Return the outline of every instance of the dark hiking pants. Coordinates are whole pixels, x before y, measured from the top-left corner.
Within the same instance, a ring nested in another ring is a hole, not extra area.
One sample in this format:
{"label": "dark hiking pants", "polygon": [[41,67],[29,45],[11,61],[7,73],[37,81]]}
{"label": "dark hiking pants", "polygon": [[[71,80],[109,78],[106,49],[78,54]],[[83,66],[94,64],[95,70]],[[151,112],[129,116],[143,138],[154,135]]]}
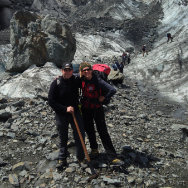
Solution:
{"label": "dark hiking pants", "polygon": [[[83,160],[85,156],[84,153],[78,133],[71,114],[67,113],[68,114],[56,114],[56,120],[57,128],[59,136],[60,142],[60,147],[59,158],[60,160],[68,158],[67,157],[67,150],[68,134],[68,130],[69,122],[71,126],[73,131],[73,135],[75,140],[76,147],[76,151],[77,159],[79,160]],[[81,133],[83,137],[84,140],[85,138],[85,134],[83,125],[83,121],[81,115],[79,111],[76,111],[75,114],[80,130]]]}
{"label": "dark hiking pants", "polygon": [[94,109],[90,109],[82,108],[82,114],[84,122],[84,128],[88,136],[90,144],[90,148],[93,149],[97,149],[98,147],[98,143],[97,145],[95,130],[94,126],[94,122],[95,120],[97,130],[99,134],[100,138],[105,149],[108,153],[116,155],[116,152],[114,148],[109,134],[107,128],[105,121],[105,119],[103,107],[99,107],[101,108]]}

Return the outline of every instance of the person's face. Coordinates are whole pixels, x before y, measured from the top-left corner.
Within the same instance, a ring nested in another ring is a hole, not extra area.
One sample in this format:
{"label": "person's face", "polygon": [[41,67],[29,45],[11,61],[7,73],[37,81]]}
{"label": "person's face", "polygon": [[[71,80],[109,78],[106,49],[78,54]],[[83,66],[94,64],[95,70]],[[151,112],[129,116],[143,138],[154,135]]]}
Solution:
{"label": "person's face", "polygon": [[92,69],[89,67],[85,67],[82,71],[82,75],[88,80],[90,80],[92,77]]}
{"label": "person's face", "polygon": [[73,74],[73,70],[68,68],[64,68],[66,69],[62,69],[62,74],[64,79],[69,79]]}

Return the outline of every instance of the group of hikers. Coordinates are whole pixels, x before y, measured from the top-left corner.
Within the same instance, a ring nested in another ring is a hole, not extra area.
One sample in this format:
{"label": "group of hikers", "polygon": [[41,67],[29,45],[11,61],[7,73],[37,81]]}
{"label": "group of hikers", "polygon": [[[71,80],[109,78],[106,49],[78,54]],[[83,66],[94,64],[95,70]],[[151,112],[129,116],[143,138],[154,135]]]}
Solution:
{"label": "group of hikers", "polygon": [[123,73],[123,69],[126,64],[127,61],[127,64],[130,64],[131,59],[130,58],[130,53],[128,51],[124,51],[121,57],[122,59],[120,63],[119,62],[117,59],[118,58],[115,58],[114,63],[112,65],[113,70],[115,71],[119,70],[120,73]]}
{"label": "group of hikers", "polygon": [[[77,75],[73,74],[73,65],[70,63],[64,63],[61,69],[62,75],[54,80],[51,85],[48,96],[48,100],[49,104],[55,112],[55,116],[57,128],[58,133],[60,141],[59,162],[58,160],[57,168],[60,170],[67,166],[68,148],[67,150],[68,134],[68,128],[69,124],[71,125],[75,142],[76,148],[76,153],[77,159],[80,164],[85,162],[85,156],[81,141],[77,130],[75,124],[74,120],[73,115],[76,117],[81,134],[84,140],[85,138],[85,133],[87,133],[90,145],[91,152],[90,155],[91,159],[99,156],[98,144],[97,142],[94,123],[95,122],[97,130],[109,160],[112,163],[117,163],[122,161],[117,158],[117,154],[107,129],[107,124],[106,126],[103,104],[108,104],[112,96],[116,93],[116,89],[112,86],[103,80],[96,76],[93,72],[91,64],[87,62],[82,62],[79,68],[79,72]],[[80,99],[79,88],[82,94]],[[78,107],[81,102],[81,108]]]}
{"label": "group of hikers", "polygon": [[[142,52],[143,58],[145,54],[148,55],[148,52],[146,48],[146,44],[145,43],[142,47]],[[173,42],[173,38],[171,34],[172,33],[167,33],[167,44],[169,41]]]}
{"label": "group of hikers", "polygon": [[[122,74],[123,73],[123,69],[127,61],[127,64],[131,63],[130,62],[130,53],[128,51],[124,51],[126,52],[123,52],[122,57],[122,61],[119,63],[117,59],[115,59],[113,64],[112,67],[114,71],[115,71],[119,70]],[[148,51],[145,43],[142,47],[142,53],[143,57],[146,55],[148,55]],[[171,34],[172,33],[167,33],[167,44],[169,41],[173,42],[173,38]]]}

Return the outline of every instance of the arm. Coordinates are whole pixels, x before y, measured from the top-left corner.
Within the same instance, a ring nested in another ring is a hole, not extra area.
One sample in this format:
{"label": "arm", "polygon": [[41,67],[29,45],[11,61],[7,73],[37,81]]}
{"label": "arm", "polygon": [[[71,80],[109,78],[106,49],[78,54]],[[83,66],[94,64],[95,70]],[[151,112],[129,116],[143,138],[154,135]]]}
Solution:
{"label": "arm", "polygon": [[99,97],[99,101],[103,103],[104,104],[108,104],[112,96],[116,93],[116,89],[109,84],[103,80],[101,79],[99,82],[99,86],[102,90],[102,95],[104,95]]}
{"label": "arm", "polygon": [[57,94],[58,90],[57,79],[53,81],[50,87],[50,89],[48,95],[48,102],[49,104],[55,112],[59,113],[63,113],[67,112],[67,107],[63,105],[60,104],[57,100],[58,96]]}

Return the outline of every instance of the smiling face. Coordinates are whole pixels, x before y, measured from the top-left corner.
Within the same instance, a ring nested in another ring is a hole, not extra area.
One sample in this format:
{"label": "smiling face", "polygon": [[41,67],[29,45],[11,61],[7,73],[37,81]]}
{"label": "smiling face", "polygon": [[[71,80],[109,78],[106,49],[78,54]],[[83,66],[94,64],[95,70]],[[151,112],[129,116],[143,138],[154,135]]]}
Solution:
{"label": "smiling face", "polygon": [[89,67],[85,67],[84,69],[83,67],[82,74],[87,80],[91,80],[92,76],[92,69]]}
{"label": "smiling face", "polygon": [[74,69],[66,68],[61,70],[62,72],[62,74],[64,79],[67,79],[71,78],[72,74],[73,76],[73,70]]}

